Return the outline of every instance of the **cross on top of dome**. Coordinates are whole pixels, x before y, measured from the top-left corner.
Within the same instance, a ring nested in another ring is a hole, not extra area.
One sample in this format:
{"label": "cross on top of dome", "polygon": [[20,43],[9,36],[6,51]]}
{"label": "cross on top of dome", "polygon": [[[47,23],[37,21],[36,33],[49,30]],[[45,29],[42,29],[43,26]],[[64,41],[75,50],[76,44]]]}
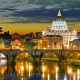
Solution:
{"label": "cross on top of dome", "polygon": [[62,16],[61,13],[60,8],[57,15],[58,16]]}

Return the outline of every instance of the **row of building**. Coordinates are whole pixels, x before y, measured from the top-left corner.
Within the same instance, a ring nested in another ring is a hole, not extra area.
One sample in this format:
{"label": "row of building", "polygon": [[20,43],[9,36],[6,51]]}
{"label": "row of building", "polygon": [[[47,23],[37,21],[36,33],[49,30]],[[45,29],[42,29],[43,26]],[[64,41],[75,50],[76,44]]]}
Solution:
{"label": "row of building", "polygon": [[[16,48],[14,49],[24,48],[23,46],[25,42],[27,42],[29,40],[37,45],[36,46],[35,48],[42,49],[63,49],[61,48],[70,49],[80,49],[80,40],[78,36],[79,36],[78,32],[75,30],[70,30],[66,21],[62,15],[60,10],[59,10],[57,15],[52,22],[52,25],[50,26],[46,29],[41,32],[38,32],[34,34],[32,33],[24,35],[20,35],[17,33],[15,33],[11,35],[10,36],[9,31],[4,33],[4,34],[1,33],[0,36],[0,48]],[[2,33],[2,28],[0,28],[0,33],[1,31]]]}

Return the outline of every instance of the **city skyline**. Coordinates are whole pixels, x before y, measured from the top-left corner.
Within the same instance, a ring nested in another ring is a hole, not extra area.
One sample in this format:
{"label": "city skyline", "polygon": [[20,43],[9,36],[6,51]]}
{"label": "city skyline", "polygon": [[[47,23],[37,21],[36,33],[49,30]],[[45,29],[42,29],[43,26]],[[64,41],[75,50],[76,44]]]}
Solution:
{"label": "city skyline", "polygon": [[66,0],[62,1],[54,0],[55,1],[51,0],[44,0],[44,2],[41,0],[33,0],[35,1],[29,0],[10,0],[12,1],[8,0],[1,0],[0,3],[0,25],[3,29],[3,31],[8,31],[9,29],[10,33],[14,33],[17,32],[21,34],[25,34],[31,32],[37,32],[41,31],[51,25],[51,23],[56,15],[58,11],[58,9],[61,9],[62,14],[66,19],[69,22],[80,22],[80,4],[79,6],[80,1],[78,0],[74,1],[76,0],[69,0],[71,1]]}
{"label": "city skyline", "polygon": [[80,0],[0,0],[0,80],[80,80]]}

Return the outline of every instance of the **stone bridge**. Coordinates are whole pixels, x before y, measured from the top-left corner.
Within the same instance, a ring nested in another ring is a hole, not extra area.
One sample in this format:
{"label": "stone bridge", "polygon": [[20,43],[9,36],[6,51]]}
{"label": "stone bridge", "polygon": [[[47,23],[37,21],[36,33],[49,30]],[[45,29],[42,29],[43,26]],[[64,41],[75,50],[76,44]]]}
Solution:
{"label": "stone bridge", "polygon": [[27,50],[13,49],[2,49],[1,48],[0,53],[5,55],[8,60],[8,56],[12,57],[13,59],[13,57],[17,58],[15,57],[22,53],[27,53],[33,57],[33,58],[37,57],[40,58],[44,55],[48,53],[58,54],[62,53],[61,54],[67,53],[65,54],[78,52],[80,53],[80,50],[76,50],[64,49],[56,49],[58,50],[53,49],[49,50],[51,49],[33,49]]}
{"label": "stone bridge", "polygon": [[[70,56],[68,55],[76,53],[78,52],[79,55],[80,51],[80,50],[72,50],[68,49],[70,50],[66,49],[60,49],[54,50],[50,49],[52,50],[48,49],[33,49],[27,50],[13,49],[2,49],[1,51],[0,49],[0,54],[4,54],[6,56],[7,62],[8,64],[11,60],[12,63],[14,63],[17,56],[22,53],[27,53],[32,56],[32,57],[34,60],[35,61],[37,57],[39,60],[40,61],[43,56],[48,53],[50,53],[54,54],[59,58],[63,60],[64,58],[64,54],[66,56]],[[2,58],[0,57],[0,59],[4,59]]]}
{"label": "stone bridge", "polygon": [[[76,52],[80,53],[80,50],[72,50],[68,49],[70,50],[66,49],[60,49],[54,50],[50,49],[52,50],[48,49],[33,49],[27,50],[13,49],[2,49],[1,51],[0,49],[0,54],[4,54],[6,56],[7,62],[7,66],[8,66],[7,70],[9,70],[10,67],[13,67],[13,72],[15,68],[15,62],[16,56],[22,53],[27,53],[31,55],[33,59],[33,63],[35,67],[35,72],[36,71],[37,71],[36,67],[39,67],[41,59],[45,54],[50,53],[54,54],[58,56],[59,56],[60,60],[63,60],[64,58],[63,54],[64,56],[64,54],[68,54],[68,55],[76,53]],[[0,59],[1,59],[1,58],[0,57]],[[36,65],[37,66],[35,66],[35,65]],[[66,55],[66,56],[67,56],[67,55]]]}

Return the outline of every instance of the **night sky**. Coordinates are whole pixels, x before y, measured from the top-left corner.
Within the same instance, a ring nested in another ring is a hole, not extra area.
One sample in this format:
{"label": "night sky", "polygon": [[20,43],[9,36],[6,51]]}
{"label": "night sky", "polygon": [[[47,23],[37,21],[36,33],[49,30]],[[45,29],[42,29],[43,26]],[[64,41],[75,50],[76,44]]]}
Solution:
{"label": "night sky", "polygon": [[[54,15],[55,17],[58,11],[58,9],[61,9],[62,15],[70,21],[73,22],[71,21],[76,21],[80,22],[80,0],[0,0],[0,21],[1,27],[2,27],[4,31],[10,30],[11,32],[12,33],[17,32],[22,34],[25,33],[38,31],[44,29],[44,27],[48,27],[47,26],[48,21],[50,24],[51,22],[54,18]],[[42,26],[41,24],[41,28],[39,24],[40,24],[40,23],[44,25]],[[34,28],[35,26],[36,30]],[[44,23],[46,24],[43,24]]]}

